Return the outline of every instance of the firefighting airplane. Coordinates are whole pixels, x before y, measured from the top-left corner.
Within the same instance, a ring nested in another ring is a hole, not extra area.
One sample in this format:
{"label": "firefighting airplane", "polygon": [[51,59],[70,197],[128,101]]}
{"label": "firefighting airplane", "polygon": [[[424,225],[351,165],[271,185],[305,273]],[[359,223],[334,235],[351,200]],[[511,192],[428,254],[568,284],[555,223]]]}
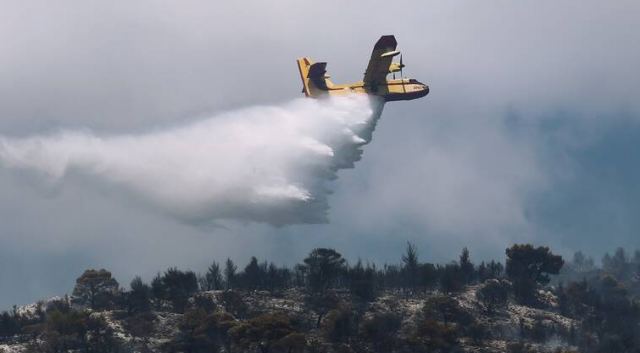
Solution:
{"label": "firefighting airplane", "polygon": [[[386,101],[410,100],[422,97],[429,93],[429,87],[414,79],[402,77],[402,70],[405,66],[402,61],[402,55],[396,50],[397,42],[393,35],[384,35],[376,42],[368,65],[363,80],[355,83],[337,85],[332,83],[326,73],[326,62],[319,62],[313,63],[309,58],[304,57],[297,60],[299,70],[303,84],[303,92],[308,97],[319,97],[327,95],[366,94],[380,96]],[[400,62],[392,62],[393,57],[400,55]],[[395,74],[399,70],[401,79],[395,79]],[[393,72],[393,79],[388,80],[387,75]]]}

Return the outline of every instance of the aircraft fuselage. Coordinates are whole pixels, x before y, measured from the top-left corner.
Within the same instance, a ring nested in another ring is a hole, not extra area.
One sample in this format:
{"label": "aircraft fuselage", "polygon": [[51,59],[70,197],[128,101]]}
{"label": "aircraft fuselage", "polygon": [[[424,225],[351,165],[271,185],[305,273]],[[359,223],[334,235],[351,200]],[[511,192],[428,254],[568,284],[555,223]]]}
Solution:
{"label": "aircraft fuselage", "polygon": [[414,79],[398,79],[388,80],[384,83],[373,85],[366,85],[361,81],[355,83],[349,84],[334,85],[325,89],[327,90],[318,89],[309,96],[315,97],[325,94],[332,95],[359,94],[369,94],[382,97],[386,101],[391,101],[410,100],[420,98],[426,96],[429,92],[428,86]]}

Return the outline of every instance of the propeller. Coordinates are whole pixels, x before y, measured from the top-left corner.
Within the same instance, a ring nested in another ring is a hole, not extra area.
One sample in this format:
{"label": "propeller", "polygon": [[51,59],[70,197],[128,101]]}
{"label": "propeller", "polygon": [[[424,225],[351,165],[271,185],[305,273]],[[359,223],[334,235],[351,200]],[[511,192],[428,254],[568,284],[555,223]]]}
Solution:
{"label": "propeller", "polygon": [[[400,69],[401,79],[405,78],[404,77],[403,72],[403,68],[404,66],[403,61],[402,54],[400,54]],[[404,90],[406,93],[406,89],[404,85],[404,81],[402,81],[403,92]]]}
{"label": "propeller", "polygon": [[[401,78],[405,77],[403,75],[403,67],[405,66],[403,63],[402,54],[400,54],[400,62],[398,63],[393,63],[393,70],[389,70],[392,71],[393,79],[397,78],[396,77],[395,72],[399,69],[401,77]],[[394,65],[398,65],[397,67]]]}
{"label": "propeller", "polygon": [[[402,54],[400,54],[399,71],[400,69],[401,78],[403,78],[403,70],[402,70],[404,66],[402,58]],[[392,76],[393,74],[393,79],[397,78],[396,77],[395,72],[397,71],[393,71]]]}

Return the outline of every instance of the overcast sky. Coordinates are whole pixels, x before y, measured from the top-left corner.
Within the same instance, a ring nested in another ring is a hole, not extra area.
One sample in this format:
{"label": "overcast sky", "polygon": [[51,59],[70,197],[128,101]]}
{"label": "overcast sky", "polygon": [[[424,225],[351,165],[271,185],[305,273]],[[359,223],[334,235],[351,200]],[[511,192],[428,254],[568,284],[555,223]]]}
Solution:
{"label": "overcast sky", "polygon": [[138,132],[197,120],[199,116],[259,105],[282,104],[300,96],[301,83],[294,59],[304,55],[327,63],[334,82],[360,81],[374,42],[383,34],[395,34],[407,65],[404,73],[430,85],[431,92],[425,99],[389,103],[362,160],[351,170],[341,171],[330,196],[329,224],[277,227],[251,223],[225,223],[224,228],[187,225],[133,200],[126,192],[70,178],[52,188],[42,185],[29,174],[0,168],[0,304],[2,308],[68,292],[85,268],[107,267],[125,286],[136,273],[147,279],[170,266],[203,271],[211,260],[230,257],[243,266],[251,254],[289,265],[301,260],[312,247],[335,247],[351,260],[398,262],[406,241],[416,242],[423,261],[445,261],[455,258],[463,246],[468,246],[474,259],[503,258],[504,249],[515,241],[543,244],[566,256],[578,249],[597,256],[618,246],[633,249],[640,246],[640,185],[640,99],[640,29],[640,4],[636,1],[393,1],[264,2],[158,1],[100,2],[102,1],[4,1],[0,20],[0,135],[21,137],[73,128],[108,134]]}

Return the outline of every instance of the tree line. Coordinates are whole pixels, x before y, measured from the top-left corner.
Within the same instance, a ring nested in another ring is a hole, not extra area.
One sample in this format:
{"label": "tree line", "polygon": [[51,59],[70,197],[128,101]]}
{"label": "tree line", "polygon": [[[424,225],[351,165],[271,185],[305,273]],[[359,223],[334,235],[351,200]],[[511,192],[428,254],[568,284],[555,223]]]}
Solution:
{"label": "tree line", "polygon": [[400,264],[379,266],[359,260],[354,264],[349,264],[337,250],[326,248],[314,248],[303,261],[292,268],[283,267],[252,257],[244,268],[240,269],[230,258],[222,265],[214,260],[203,275],[199,275],[192,271],[183,271],[176,268],[170,268],[154,277],[148,285],[138,276],[131,282],[129,292],[119,289],[117,282],[107,270],[88,270],[79,277],[73,292],[74,301],[95,310],[108,308],[119,303],[125,303],[130,311],[142,307],[153,306],[159,309],[169,304],[174,312],[183,312],[190,297],[201,291],[224,290],[279,291],[291,288],[301,288],[313,295],[321,295],[330,290],[347,291],[360,300],[371,301],[382,291],[393,290],[409,295],[422,292],[437,290],[447,293],[460,291],[468,285],[506,276],[514,282],[515,295],[523,302],[531,302],[531,291],[536,285],[549,283],[549,274],[557,274],[564,263],[560,256],[552,254],[548,248],[528,245],[515,245],[507,250],[506,266],[497,261],[483,262],[477,265],[472,262],[467,248],[463,249],[458,260],[445,264],[424,263],[419,261],[417,249],[414,244],[408,242]]}

